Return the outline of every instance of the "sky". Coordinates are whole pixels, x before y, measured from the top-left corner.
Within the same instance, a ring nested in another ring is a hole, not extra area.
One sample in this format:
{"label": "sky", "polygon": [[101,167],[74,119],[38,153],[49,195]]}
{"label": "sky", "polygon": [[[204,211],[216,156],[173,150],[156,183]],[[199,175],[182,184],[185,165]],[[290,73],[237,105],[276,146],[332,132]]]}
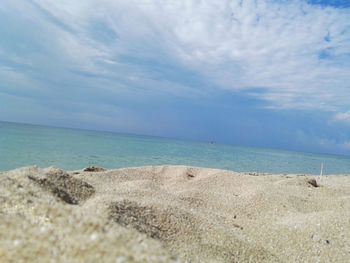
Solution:
{"label": "sky", "polygon": [[278,148],[300,151],[342,154],[350,154],[350,0],[178,0],[88,0],[82,1],[60,0],[1,0],[0,9],[0,120],[98,130],[103,130],[252,146]]}

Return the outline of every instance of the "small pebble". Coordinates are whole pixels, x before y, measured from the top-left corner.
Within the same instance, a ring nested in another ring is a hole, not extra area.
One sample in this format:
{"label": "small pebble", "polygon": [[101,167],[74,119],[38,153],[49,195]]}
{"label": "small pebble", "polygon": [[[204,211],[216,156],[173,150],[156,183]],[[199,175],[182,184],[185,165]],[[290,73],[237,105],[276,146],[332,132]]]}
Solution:
{"label": "small pebble", "polygon": [[95,233],[94,233],[90,235],[90,240],[93,241],[94,241],[98,239],[98,235]]}

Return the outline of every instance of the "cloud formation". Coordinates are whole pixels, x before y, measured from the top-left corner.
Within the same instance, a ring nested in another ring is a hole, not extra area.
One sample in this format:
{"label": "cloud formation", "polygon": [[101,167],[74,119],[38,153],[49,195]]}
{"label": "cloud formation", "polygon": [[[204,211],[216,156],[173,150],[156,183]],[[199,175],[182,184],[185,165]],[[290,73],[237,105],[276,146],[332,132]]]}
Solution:
{"label": "cloud formation", "polygon": [[350,124],[350,111],[346,112],[340,112],[336,114],[335,113],[334,120],[336,121],[343,122],[349,124]]}
{"label": "cloud formation", "polygon": [[334,111],[349,108],[350,86],[350,9],[308,4],[303,1],[255,1],[251,0],[241,1],[222,0],[218,1],[158,1],[154,0],[128,1],[89,0],[84,2],[70,1],[32,0],[44,18],[52,24],[46,29],[67,57],[74,62],[75,69],[87,73],[113,77],[120,72],[119,79],[123,77],[128,82],[142,81],[154,78],[157,72],[144,72],[144,68],[139,67],[140,63],[160,66],[171,64],[197,73],[210,85],[229,90],[243,90],[252,95],[269,102],[269,107],[276,108],[317,109]]}

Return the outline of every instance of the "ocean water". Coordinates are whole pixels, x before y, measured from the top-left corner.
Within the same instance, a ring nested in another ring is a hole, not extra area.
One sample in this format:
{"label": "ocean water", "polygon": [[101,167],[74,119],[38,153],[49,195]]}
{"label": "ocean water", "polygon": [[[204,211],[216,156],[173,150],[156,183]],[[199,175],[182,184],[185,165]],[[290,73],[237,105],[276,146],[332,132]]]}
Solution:
{"label": "ocean water", "polygon": [[319,174],[321,163],[324,163],[324,174],[350,174],[350,156],[327,155],[258,148],[243,147],[228,145],[193,142],[146,136],[131,135],[106,132],[48,127],[0,122],[0,172],[24,166],[35,165],[42,167],[54,166],[69,170],[81,169],[88,166],[101,166],[107,168],[117,168],[150,165],[177,164],[204,167],[217,168],[242,172],[255,171],[273,173]]}

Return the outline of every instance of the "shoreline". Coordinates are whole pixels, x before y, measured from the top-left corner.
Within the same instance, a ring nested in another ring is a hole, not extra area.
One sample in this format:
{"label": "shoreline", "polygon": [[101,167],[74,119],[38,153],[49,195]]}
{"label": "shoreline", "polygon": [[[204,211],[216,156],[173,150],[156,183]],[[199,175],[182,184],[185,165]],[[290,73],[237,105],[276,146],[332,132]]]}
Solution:
{"label": "shoreline", "polygon": [[[226,169],[207,167],[176,164],[162,164],[158,165],[148,165],[132,166],[128,166],[116,168],[102,168],[110,172],[121,170],[133,169],[137,169],[163,167],[174,167],[198,169],[211,170],[215,170],[219,172],[232,173],[248,175],[261,176],[293,176],[291,177],[300,176],[305,176],[325,178],[330,177],[350,177],[350,173],[328,174],[319,175],[321,174],[301,173],[278,173],[259,171],[254,170],[250,171],[238,171]],[[79,169],[63,169],[59,167],[55,166],[41,167],[37,165],[28,165],[12,169],[6,170],[0,170],[0,174],[3,174],[19,170],[32,169],[32,168],[42,170],[53,168],[61,169],[66,171],[69,173],[79,172],[83,171],[86,167]],[[99,166],[90,166],[93,167],[101,167]]]}
{"label": "shoreline", "polygon": [[89,171],[77,170],[67,172],[56,168],[26,167],[0,173],[0,216],[0,261],[7,262],[24,260],[28,262],[36,262],[39,254],[43,262],[49,260],[54,254],[57,261],[85,261],[102,260],[106,262],[146,262],[187,262],[245,262],[250,260],[261,262],[331,261],[344,262],[349,257],[350,241],[350,175],[325,176],[257,173],[240,173],[223,170],[176,165],[172,166],[154,166],[132,167],[109,170],[98,169]]}

